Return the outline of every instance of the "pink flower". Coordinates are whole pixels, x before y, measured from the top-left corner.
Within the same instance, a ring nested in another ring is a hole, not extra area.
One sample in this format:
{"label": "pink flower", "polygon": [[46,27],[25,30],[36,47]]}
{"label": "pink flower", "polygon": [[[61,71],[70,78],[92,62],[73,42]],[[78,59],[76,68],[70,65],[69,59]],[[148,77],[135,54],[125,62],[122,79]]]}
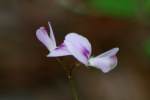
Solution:
{"label": "pink flower", "polygon": [[39,41],[44,44],[44,45],[49,51],[49,55],[48,53],[47,57],[53,57],[66,56],[71,55],[75,57],[78,61],[82,63],[86,66],[91,66],[97,68],[101,70],[105,73],[109,72],[110,71],[116,67],[118,62],[116,55],[119,50],[119,48],[114,48],[110,50],[95,57],[91,57],[92,49],[92,47],[88,39],[76,33],[69,33],[68,36],[67,34],[63,43],[57,47],[56,44],[56,42],[52,28],[50,24],[51,23],[47,23],[49,24],[50,34],[49,36],[48,33],[43,26],[36,30],[36,35]]}

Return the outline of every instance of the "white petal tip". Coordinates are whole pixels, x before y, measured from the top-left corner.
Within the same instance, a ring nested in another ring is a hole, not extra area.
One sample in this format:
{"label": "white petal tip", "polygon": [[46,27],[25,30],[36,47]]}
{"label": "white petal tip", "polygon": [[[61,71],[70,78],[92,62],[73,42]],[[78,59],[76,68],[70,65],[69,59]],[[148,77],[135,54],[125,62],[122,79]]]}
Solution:
{"label": "white petal tip", "polygon": [[119,48],[117,47],[115,48],[114,48],[108,51],[109,52],[113,54],[116,54],[119,50]]}
{"label": "white petal tip", "polygon": [[48,25],[51,25],[51,23],[52,22],[48,21]]}
{"label": "white petal tip", "polygon": [[119,47],[114,48],[115,51],[118,52],[119,51]]}

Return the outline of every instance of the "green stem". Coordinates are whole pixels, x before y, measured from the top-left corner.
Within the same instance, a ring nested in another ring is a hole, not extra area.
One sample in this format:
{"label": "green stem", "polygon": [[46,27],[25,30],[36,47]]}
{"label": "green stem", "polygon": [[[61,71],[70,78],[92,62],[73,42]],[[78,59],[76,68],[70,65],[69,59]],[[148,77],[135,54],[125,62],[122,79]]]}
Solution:
{"label": "green stem", "polygon": [[68,78],[71,90],[72,94],[74,100],[79,100],[79,99],[75,85],[75,84],[72,74],[71,74],[67,76],[69,77]]}
{"label": "green stem", "polygon": [[65,66],[61,59],[58,58],[56,59],[57,61],[61,66],[65,72],[67,76],[71,90],[73,98],[73,100],[79,100],[79,99],[75,85],[75,84],[72,73],[73,73],[73,69],[74,70],[76,66],[73,66],[69,69]]}

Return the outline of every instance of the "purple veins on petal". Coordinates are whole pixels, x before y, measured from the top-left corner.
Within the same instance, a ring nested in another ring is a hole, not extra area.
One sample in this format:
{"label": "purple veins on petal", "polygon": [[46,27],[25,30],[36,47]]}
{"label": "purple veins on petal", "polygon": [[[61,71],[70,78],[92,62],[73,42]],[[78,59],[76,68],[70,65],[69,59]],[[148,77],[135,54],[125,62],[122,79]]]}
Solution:
{"label": "purple veins on petal", "polygon": [[82,50],[83,55],[88,59],[90,54],[90,53],[87,49],[83,47]]}
{"label": "purple veins on petal", "polygon": [[84,37],[83,36],[78,34],[79,33],[68,33],[70,34],[66,35],[65,40],[64,42],[67,47],[69,51],[72,55],[73,56],[80,62],[87,66],[88,64],[88,59],[91,53],[92,49],[91,50],[91,45],[88,39]]}
{"label": "purple veins on petal", "polygon": [[68,50],[65,44],[63,42],[61,45],[51,51],[47,56],[48,57],[54,57],[67,56],[72,54],[68,51]]}
{"label": "purple veins on petal", "polygon": [[63,42],[62,44],[55,49],[56,50],[58,49],[62,49],[66,46],[65,45]]}

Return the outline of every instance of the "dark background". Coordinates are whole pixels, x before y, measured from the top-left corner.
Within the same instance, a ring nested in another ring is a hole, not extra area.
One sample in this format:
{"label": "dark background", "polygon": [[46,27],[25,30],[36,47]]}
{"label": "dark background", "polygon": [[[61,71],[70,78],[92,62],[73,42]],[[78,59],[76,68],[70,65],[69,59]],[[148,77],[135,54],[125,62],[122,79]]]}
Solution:
{"label": "dark background", "polygon": [[[119,8],[113,9],[110,7],[106,7],[102,8],[95,4],[104,5],[96,0],[93,0],[93,6],[90,0],[19,0],[0,0],[0,100],[72,100],[71,93],[68,85],[69,85],[64,73],[59,64],[56,62],[55,58],[47,58],[48,51],[36,38],[35,33],[37,28],[41,26],[47,26],[47,22],[51,21],[52,25],[58,44],[63,41],[65,35],[70,32],[76,32],[85,36],[91,41],[93,50],[93,55],[97,55],[114,47],[119,47],[120,49],[118,56],[119,64],[114,70],[109,73],[105,74],[98,70],[89,70],[84,66],[80,66],[74,73],[76,84],[80,98],[80,100],[150,100],[150,23],[149,13],[144,8],[144,1],[149,2],[149,0],[135,0],[139,5],[135,7],[131,5],[124,5],[127,3],[118,4],[116,0],[113,2],[106,1],[111,5],[128,8],[129,10]],[[119,0],[123,2],[127,0]],[[136,8],[135,11],[131,8]],[[115,9],[119,10],[117,13]],[[74,58],[68,58],[74,60]],[[65,64],[69,64],[67,61]]]}

